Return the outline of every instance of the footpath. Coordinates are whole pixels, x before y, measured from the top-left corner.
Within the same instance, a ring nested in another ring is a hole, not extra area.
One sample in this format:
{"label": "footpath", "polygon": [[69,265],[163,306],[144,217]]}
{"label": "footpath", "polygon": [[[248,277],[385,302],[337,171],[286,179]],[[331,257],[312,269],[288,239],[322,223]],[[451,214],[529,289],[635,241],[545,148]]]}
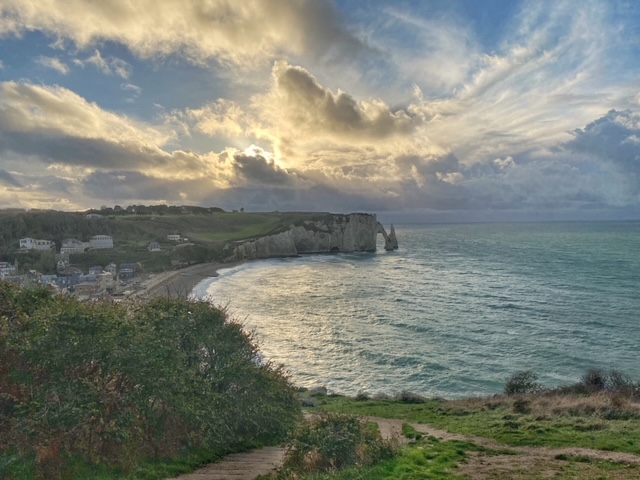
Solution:
{"label": "footpath", "polygon": [[259,476],[268,474],[274,472],[282,463],[284,455],[285,449],[281,447],[266,447],[244,453],[230,454],[220,461],[206,466],[191,473],[179,476],[176,480],[253,480]]}

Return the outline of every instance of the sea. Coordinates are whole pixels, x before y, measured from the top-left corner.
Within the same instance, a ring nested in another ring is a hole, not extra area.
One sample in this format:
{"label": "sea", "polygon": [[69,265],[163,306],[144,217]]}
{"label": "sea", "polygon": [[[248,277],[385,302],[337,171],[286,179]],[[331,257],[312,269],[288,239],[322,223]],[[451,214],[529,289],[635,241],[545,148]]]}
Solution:
{"label": "sea", "polygon": [[342,253],[256,261],[221,271],[219,277],[202,281],[193,291],[193,295],[224,307],[254,335],[265,361],[284,365],[296,386],[326,386],[330,392],[352,396],[360,392],[392,395],[405,390],[430,397],[457,398],[499,393],[510,375],[527,370],[537,373],[540,382],[550,387],[575,383],[589,368],[614,369],[640,381],[640,222],[395,225],[400,249],[386,253],[381,242],[376,253]]}

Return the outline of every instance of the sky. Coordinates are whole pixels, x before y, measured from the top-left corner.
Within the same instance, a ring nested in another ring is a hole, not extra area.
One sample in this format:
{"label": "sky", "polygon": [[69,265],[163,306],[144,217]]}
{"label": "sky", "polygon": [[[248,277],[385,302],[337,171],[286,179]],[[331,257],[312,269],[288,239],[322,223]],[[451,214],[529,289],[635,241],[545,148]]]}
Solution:
{"label": "sky", "polygon": [[263,211],[375,212],[384,217],[407,221],[640,220],[640,2],[633,0],[396,0],[161,0],[0,0],[0,207],[81,210],[103,206],[165,203]]}

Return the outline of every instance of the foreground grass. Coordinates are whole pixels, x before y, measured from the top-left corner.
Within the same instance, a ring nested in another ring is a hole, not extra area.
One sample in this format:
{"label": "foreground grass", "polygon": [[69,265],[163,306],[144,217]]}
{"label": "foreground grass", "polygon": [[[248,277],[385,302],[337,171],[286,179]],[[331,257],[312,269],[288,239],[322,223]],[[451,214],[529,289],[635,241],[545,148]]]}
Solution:
{"label": "foreground grass", "polygon": [[[343,397],[330,397],[320,400],[317,408],[329,411],[400,419],[412,422],[427,424],[459,434],[486,437],[508,446],[580,447],[640,454],[640,415],[634,405],[615,405],[615,401],[605,397],[574,397],[546,395],[529,396],[524,407],[513,398],[500,396],[491,398],[456,401],[428,400],[420,404],[407,404],[392,400],[377,400],[359,401]],[[523,410],[527,413],[517,413]]]}
{"label": "foreground grass", "polygon": [[354,468],[335,473],[317,474],[304,477],[305,480],[326,480],[330,479],[351,480],[376,480],[389,479],[416,480],[428,478],[436,480],[443,479],[460,479],[464,478],[455,473],[458,464],[465,461],[469,452],[482,452],[486,454],[492,453],[471,443],[453,441],[441,442],[434,438],[430,438],[419,441],[411,447],[403,448],[396,458],[382,462],[374,466],[366,468]]}

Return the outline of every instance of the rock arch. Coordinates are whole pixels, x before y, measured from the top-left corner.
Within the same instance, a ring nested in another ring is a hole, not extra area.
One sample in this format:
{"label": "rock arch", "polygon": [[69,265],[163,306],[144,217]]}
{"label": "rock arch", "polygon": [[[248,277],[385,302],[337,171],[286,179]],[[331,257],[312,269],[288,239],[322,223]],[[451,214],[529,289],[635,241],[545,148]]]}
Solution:
{"label": "rock arch", "polygon": [[385,240],[385,250],[389,251],[393,250],[398,249],[398,243],[395,231],[393,224],[391,224],[390,231],[388,235],[383,225],[379,221],[377,224],[377,234],[382,234]]}

